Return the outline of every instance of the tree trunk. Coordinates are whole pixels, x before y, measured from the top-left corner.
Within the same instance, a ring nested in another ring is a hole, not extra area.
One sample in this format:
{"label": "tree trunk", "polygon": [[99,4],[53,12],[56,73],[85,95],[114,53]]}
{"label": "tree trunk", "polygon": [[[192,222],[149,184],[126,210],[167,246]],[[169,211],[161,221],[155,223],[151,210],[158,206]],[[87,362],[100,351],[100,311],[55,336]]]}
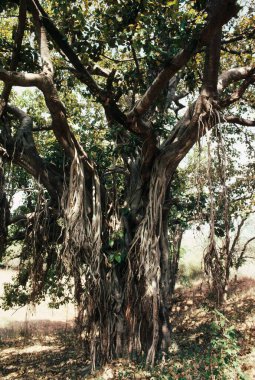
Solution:
{"label": "tree trunk", "polygon": [[170,277],[170,295],[173,296],[175,288],[178,273],[179,269],[180,252],[183,233],[183,230],[181,226],[177,225],[174,231],[173,242],[172,241],[171,253],[170,258],[171,256],[170,267],[171,274]]}
{"label": "tree trunk", "polygon": [[[76,188],[69,189],[67,205],[65,212],[67,217],[67,230],[66,247],[63,256],[70,268],[76,280],[76,301],[81,304],[84,311],[84,318],[83,322],[84,336],[90,339],[92,363],[92,368],[95,368],[96,362],[103,362],[117,356],[130,355],[134,357],[142,354],[146,355],[146,365],[153,365],[159,348],[167,349],[170,340],[169,319],[170,262],[168,240],[167,212],[163,212],[166,191],[168,184],[166,172],[160,159],[155,165],[152,171],[149,191],[147,191],[147,204],[139,214],[139,222],[130,216],[128,224],[126,218],[122,218],[122,228],[128,237],[133,236],[126,259],[119,263],[110,262],[109,258],[101,252],[100,245],[95,249],[93,241],[94,237],[92,233],[94,220],[102,218],[99,214],[94,214],[95,208],[90,211],[90,215],[85,211],[88,207],[79,202],[84,202],[84,197],[75,195]],[[88,216],[87,222],[91,228],[79,225],[83,222],[84,217],[78,222],[81,217],[81,209]],[[75,208],[74,199],[79,201],[77,219],[74,218],[74,212],[69,212]],[[80,257],[85,256],[86,265],[82,264]],[[76,170],[82,164],[79,163],[72,175],[77,176]],[[143,193],[143,203],[146,204],[146,197]],[[85,268],[83,273],[76,268]],[[99,213],[102,208],[97,205]],[[95,207],[95,199],[91,201]],[[78,178],[75,186],[80,183]],[[73,205],[70,210],[68,204]],[[99,196],[96,201],[100,202]],[[77,254],[77,247],[80,247]]]}
{"label": "tree trunk", "polygon": [[0,261],[2,258],[2,253],[3,253],[6,246],[6,243],[8,231],[8,224],[10,216],[9,207],[9,206],[6,195],[5,189],[4,170],[3,159],[0,154]]}
{"label": "tree trunk", "polygon": [[[80,282],[83,286],[84,323],[87,336],[91,343],[92,368],[95,368],[96,360],[103,362],[114,357],[128,354],[134,356],[145,354],[147,365],[154,365],[158,348],[168,349],[170,334],[168,318],[171,294],[174,289],[178,258],[174,262],[175,268],[171,271],[167,233],[167,213],[164,209],[166,193],[171,185],[171,179],[180,161],[187,153],[193,145],[197,138],[196,118],[187,126],[182,124],[177,136],[175,130],[155,158],[150,173],[149,183],[143,180],[141,174],[142,166],[137,163],[139,170],[134,169],[129,180],[131,193],[127,198],[127,205],[130,213],[129,217],[122,218],[123,230],[128,242],[128,250],[126,258],[119,264],[110,262],[108,256],[103,253],[100,243],[103,218],[100,191],[95,185],[98,180],[95,171],[92,177],[91,200],[86,199],[85,192],[84,177],[82,173],[82,160],[74,160],[70,178],[70,187],[65,200],[66,230],[65,249],[63,258],[67,265],[71,265],[71,270],[75,278],[81,278]],[[97,239],[92,231],[97,231]],[[175,249],[180,249],[177,243]],[[190,119],[190,112],[186,115]]]}

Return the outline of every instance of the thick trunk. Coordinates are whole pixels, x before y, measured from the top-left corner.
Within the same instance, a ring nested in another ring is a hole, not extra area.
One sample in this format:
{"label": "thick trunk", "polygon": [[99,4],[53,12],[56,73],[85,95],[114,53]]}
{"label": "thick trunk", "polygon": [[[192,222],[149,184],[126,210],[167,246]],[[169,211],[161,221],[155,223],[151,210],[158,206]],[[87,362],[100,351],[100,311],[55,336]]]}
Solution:
{"label": "thick trunk", "polygon": [[[6,245],[6,242],[8,231],[7,227],[10,216],[9,211],[9,207],[5,191],[4,170],[4,166],[2,158],[0,154],[0,261]],[[0,153],[1,155],[1,150]]]}
{"label": "thick trunk", "polygon": [[169,340],[168,314],[169,280],[169,255],[168,250],[166,221],[163,209],[168,182],[165,169],[160,160],[156,161],[152,171],[148,196],[148,201],[144,216],[138,226],[127,257],[128,263],[125,298],[124,302],[125,314],[127,318],[127,336],[129,343],[129,350],[139,354],[143,352],[146,354],[146,361],[148,365],[154,364],[156,353],[163,340],[163,345],[166,346]]}
{"label": "thick trunk", "polygon": [[[143,192],[143,206],[139,211],[139,217],[126,216],[121,219],[124,233],[124,239],[129,248],[127,256],[121,263],[111,262],[108,254],[103,252],[99,241],[101,226],[101,201],[95,181],[96,176],[92,182],[92,200],[86,199],[84,185],[85,181],[82,172],[82,162],[78,159],[74,161],[71,174],[69,191],[65,193],[65,198],[62,204],[65,208],[66,232],[65,248],[62,257],[66,267],[75,278],[75,293],[80,312],[78,321],[82,326],[84,338],[90,342],[92,369],[98,363],[104,362],[116,357],[130,355],[134,357],[145,353],[148,366],[154,364],[157,352],[160,348],[167,349],[170,339],[169,316],[171,272],[169,258],[167,210],[163,210],[168,182],[164,168],[160,160],[155,166],[152,173],[150,189],[147,193],[147,206],[145,207],[146,200],[145,191]],[[133,200],[133,207],[137,200],[134,195]]]}
{"label": "thick trunk", "polygon": [[[146,365],[153,365],[159,348],[167,349],[170,340],[169,313],[171,296],[170,291],[174,291],[175,278],[178,267],[178,252],[171,266],[168,242],[168,227],[167,223],[168,211],[164,208],[166,195],[174,172],[179,162],[195,142],[195,132],[189,134],[188,140],[185,131],[178,140],[178,144],[182,144],[182,138],[185,142],[178,156],[174,147],[169,148],[168,144],[164,145],[161,152],[154,161],[149,183],[142,181],[139,175],[139,163],[131,173],[134,177],[130,179],[130,192],[127,198],[128,214],[122,217],[122,229],[128,249],[127,257],[119,264],[110,262],[108,254],[103,253],[101,247],[93,248],[93,234],[91,234],[93,222],[98,218],[102,208],[99,207],[98,213],[94,214],[94,206],[85,206],[87,201],[84,197],[83,179],[79,174],[81,162],[77,162],[70,181],[72,185],[67,196],[66,216],[67,236],[65,253],[63,258],[67,263],[71,263],[71,270],[74,276],[82,277],[84,295],[82,299],[85,317],[84,321],[85,335],[90,341],[91,345],[92,368],[96,366],[96,361],[104,361],[115,357],[129,354],[135,357],[142,354],[146,356]],[[175,249],[179,252],[179,237]],[[92,204],[96,205],[96,199],[92,197]],[[78,211],[75,218],[73,209]],[[76,268],[85,268],[83,272]],[[84,257],[83,263],[79,257]],[[94,195],[98,192],[92,191]]]}

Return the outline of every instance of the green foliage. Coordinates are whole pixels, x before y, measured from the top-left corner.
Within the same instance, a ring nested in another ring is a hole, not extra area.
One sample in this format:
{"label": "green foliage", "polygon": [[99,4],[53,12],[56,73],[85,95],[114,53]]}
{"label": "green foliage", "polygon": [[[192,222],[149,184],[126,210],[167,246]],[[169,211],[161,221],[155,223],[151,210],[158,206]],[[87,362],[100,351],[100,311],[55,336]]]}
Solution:
{"label": "green foliage", "polygon": [[109,238],[109,244],[108,259],[110,263],[120,264],[121,263],[125,260],[127,252],[126,251],[124,241],[124,234],[122,230],[118,230],[120,231],[113,231]]}
{"label": "green foliage", "polygon": [[58,308],[63,305],[73,301],[73,282],[67,275],[60,275],[55,265],[51,265],[44,275],[44,285],[40,293],[34,294],[32,284],[29,278],[31,270],[31,264],[29,260],[23,262],[19,269],[18,275],[12,279],[12,282],[4,284],[4,293],[1,299],[1,307],[5,310],[13,308],[16,306],[22,307],[30,303],[34,304],[43,301],[47,296],[49,308]]}
{"label": "green foliage", "polygon": [[[151,372],[151,379],[160,380],[173,380],[180,379],[185,380],[189,379],[200,380],[226,380],[235,379],[245,380],[246,378],[243,374],[240,368],[239,356],[240,348],[238,344],[238,334],[235,329],[221,312],[214,310],[212,314],[214,319],[211,323],[204,326],[203,343],[197,343],[191,344],[186,341],[187,345],[176,352],[168,354],[164,352],[164,356],[159,363]],[[140,363],[137,368],[145,368]]]}
{"label": "green foliage", "polygon": [[204,371],[205,379],[210,379],[213,375],[217,379],[227,380],[238,374],[241,380],[241,371],[239,366],[239,362],[238,355],[240,348],[238,345],[238,339],[237,333],[234,327],[230,325],[228,320],[222,313],[215,309],[214,316],[215,314],[215,320],[211,323],[210,327],[211,339],[208,348],[207,354],[204,361],[205,363]]}
{"label": "green foliage", "polygon": [[4,286],[4,296],[0,298],[2,299],[1,307],[5,310],[7,310],[16,306],[22,307],[26,305],[27,304],[29,300],[29,296],[27,291],[24,286],[20,285],[17,281],[12,283],[6,283]]}

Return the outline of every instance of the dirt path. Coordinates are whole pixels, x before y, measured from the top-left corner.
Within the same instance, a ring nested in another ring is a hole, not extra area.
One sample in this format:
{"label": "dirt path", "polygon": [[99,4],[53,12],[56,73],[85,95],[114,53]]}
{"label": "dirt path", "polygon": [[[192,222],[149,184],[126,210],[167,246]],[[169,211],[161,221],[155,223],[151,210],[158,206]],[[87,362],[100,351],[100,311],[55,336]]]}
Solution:
{"label": "dirt path", "polygon": [[74,345],[75,339],[70,333],[63,330],[58,335],[55,333],[49,336],[45,335],[40,337],[34,338],[23,337],[2,341],[1,345],[0,360],[0,376],[1,380],[50,380],[54,379],[61,380],[72,380],[85,379],[89,368],[81,347]]}

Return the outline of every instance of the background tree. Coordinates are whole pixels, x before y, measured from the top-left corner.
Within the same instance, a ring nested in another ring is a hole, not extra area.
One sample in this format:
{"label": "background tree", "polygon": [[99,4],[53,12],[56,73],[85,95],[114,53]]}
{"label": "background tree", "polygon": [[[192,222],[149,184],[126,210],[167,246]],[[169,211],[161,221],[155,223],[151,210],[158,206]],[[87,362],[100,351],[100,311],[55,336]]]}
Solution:
{"label": "background tree", "polygon": [[[254,187],[253,178],[250,177],[250,167],[253,161],[246,160],[245,165],[240,164],[244,158],[245,142],[242,143],[242,152],[238,151],[233,143],[231,131],[229,136],[226,130],[224,138],[220,131],[216,137],[218,141],[215,150],[215,168],[217,172],[213,176],[209,172],[210,177],[215,176],[212,187],[209,180],[210,214],[209,218],[210,228],[209,245],[204,259],[205,267],[207,274],[211,274],[214,294],[217,295],[217,300],[220,305],[227,298],[231,269],[240,267],[242,260],[243,252],[246,248],[240,249],[239,243],[242,229],[248,217],[255,210],[253,205],[254,199],[253,191]],[[250,150],[248,144],[247,157],[254,155]],[[236,133],[237,141],[242,140],[242,137]],[[250,238],[245,244],[246,247],[254,238]],[[253,139],[255,135],[251,135],[251,137],[248,141]]]}
{"label": "background tree", "polygon": [[227,295],[231,272],[238,269],[244,262],[243,253],[254,239],[251,235],[241,246],[243,227],[247,225],[246,221],[254,211],[254,178],[250,175],[254,160],[254,150],[251,145],[255,135],[248,130],[232,128],[225,124],[221,130],[217,127],[208,134],[193,151],[188,160],[184,171],[185,181],[188,185],[188,189],[184,193],[192,195],[195,202],[192,207],[193,211],[190,216],[190,221],[200,230],[201,225],[205,224],[209,225],[208,244],[204,254],[204,267],[212,286],[212,291],[218,304],[223,302]]}
{"label": "background tree", "polygon": [[[248,126],[255,125],[254,120],[241,117],[234,111],[239,100],[253,108],[252,87],[255,79],[252,55],[254,30],[252,10],[241,10],[236,0],[192,1],[120,1],[57,2],[33,0],[5,1],[1,4],[2,16],[1,59],[0,78],[2,82],[0,152],[6,173],[13,165],[28,173],[26,184],[33,177],[41,186],[30,198],[25,213],[18,218],[9,218],[7,202],[2,202],[1,237],[2,246],[6,244],[7,226],[15,224],[23,232],[21,262],[27,273],[22,277],[24,285],[30,278],[31,289],[27,300],[34,300],[43,291],[47,278],[55,282],[64,274],[74,281],[75,300],[79,306],[79,323],[90,343],[92,364],[128,353],[136,354],[145,353],[147,364],[153,364],[157,350],[169,344],[168,316],[172,269],[169,254],[169,214],[173,213],[172,195],[178,166],[197,141],[211,130],[223,126],[222,121]],[[18,105],[17,97],[11,93],[13,86],[38,88],[33,96],[39,106]],[[5,192],[3,174],[1,169],[1,198]],[[182,112],[184,98],[188,106],[186,112]],[[172,231],[179,232],[173,224]]]}

